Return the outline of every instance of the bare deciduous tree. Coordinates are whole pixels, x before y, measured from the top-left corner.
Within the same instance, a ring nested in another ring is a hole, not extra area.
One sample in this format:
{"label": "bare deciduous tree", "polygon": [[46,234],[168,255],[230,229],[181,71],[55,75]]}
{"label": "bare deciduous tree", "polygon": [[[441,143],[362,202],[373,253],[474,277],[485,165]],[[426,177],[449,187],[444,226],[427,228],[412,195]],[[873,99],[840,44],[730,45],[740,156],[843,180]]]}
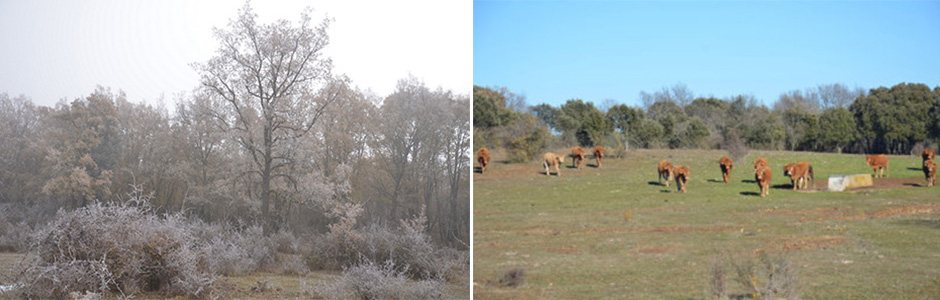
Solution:
{"label": "bare deciduous tree", "polygon": [[259,183],[262,221],[268,225],[270,221],[270,206],[275,180],[287,185],[295,184],[296,180],[288,170],[294,159],[292,152],[287,150],[285,145],[306,135],[313,127],[328,105],[336,99],[345,90],[346,84],[323,84],[335,80],[331,77],[332,61],[321,52],[330,40],[326,31],[331,19],[324,19],[320,24],[312,24],[308,9],[302,14],[300,23],[296,27],[285,19],[266,25],[256,23],[257,16],[247,3],[239,12],[238,17],[230,22],[228,30],[216,29],[215,35],[221,44],[216,56],[204,64],[195,65],[201,75],[202,85],[227,103],[225,109],[216,113],[216,117],[232,134],[235,141],[240,144],[252,161],[250,173]]}

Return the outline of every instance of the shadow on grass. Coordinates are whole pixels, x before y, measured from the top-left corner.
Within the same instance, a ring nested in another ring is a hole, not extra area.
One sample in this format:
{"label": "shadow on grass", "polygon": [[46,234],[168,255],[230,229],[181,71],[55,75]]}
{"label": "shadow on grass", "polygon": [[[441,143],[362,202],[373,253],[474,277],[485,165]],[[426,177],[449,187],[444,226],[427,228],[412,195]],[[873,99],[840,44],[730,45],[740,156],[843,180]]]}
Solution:
{"label": "shadow on grass", "polygon": [[918,187],[922,187],[925,186],[920,184],[920,183],[903,183],[904,186]]}
{"label": "shadow on grass", "polygon": [[778,184],[776,185],[772,185],[771,188],[776,189],[786,189],[791,190],[793,189],[793,185],[791,184]]}
{"label": "shadow on grass", "polygon": [[923,219],[915,219],[911,220],[899,220],[894,223],[901,225],[914,226],[920,226],[927,227],[935,229],[940,229],[940,219],[927,220]]}
{"label": "shadow on grass", "polygon": [[722,180],[712,179],[708,179],[707,182],[718,183],[724,183],[724,181]]}
{"label": "shadow on grass", "polygon": [[748,191],[746,192],[740,192],[740,195],[745,196],[758,196],[759,198],[760,194],[757,192]]}
{"label": "shadow on grass", "polygon": [[920,168],[909,167],[906,169],[910,170],[915,171],[921,171],[924,169]]}
{"label": "shadow on grass", "polygon": [[648,185],[661,186],[667,186],[663,183],[661,183],[657,181],[648,181]]}
{"label": "shadow on grass", "polygon": [[750,180],[744,179],[746,180],[741,180],[742,183],[748,183],[752,184],[757,182],[754,180]]}

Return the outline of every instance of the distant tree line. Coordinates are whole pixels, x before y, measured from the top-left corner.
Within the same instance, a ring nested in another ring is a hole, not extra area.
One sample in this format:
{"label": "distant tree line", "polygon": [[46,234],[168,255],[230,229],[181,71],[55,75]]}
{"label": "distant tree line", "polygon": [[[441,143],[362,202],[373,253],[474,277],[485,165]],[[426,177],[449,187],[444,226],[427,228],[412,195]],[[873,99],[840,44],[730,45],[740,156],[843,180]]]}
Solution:
{"label": "distant tree line", "polygon": [[512,161],[527,161],[549,146],[589,146],[600,145],[616,149],[620,154],[632,148],[654,148],[727,149],[739,144],[751,149],[831,152],[905,154],[940,140],[940,87],[931,88],[924,84],[901,83],[889,88],[881,87],[866,91],[860,88],[850,89],[841,84],[833,84],[783,93],[772,107],[761,105],[753,96],[739,95],[721,99],[713,97],[695,97],[685,85],[679,84],[654,93],[640,92],[641,108],[605,101],[605,109],[599,108],[589,101],[572,99],[557,107],[546,104],[531,106],[526,110],[512,109],[506,104],[524,102],[524,97],[513,94],[506,88],[496,89],[474,86],[474,147],[501,147],[506,149]]}

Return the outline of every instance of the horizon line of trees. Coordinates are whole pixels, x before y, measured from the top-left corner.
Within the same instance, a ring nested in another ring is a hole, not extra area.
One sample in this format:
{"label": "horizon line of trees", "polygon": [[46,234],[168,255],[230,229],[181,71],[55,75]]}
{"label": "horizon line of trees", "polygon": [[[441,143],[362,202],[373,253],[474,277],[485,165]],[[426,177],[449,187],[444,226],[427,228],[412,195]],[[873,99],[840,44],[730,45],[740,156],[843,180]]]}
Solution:
{"label": "horizon line of trees", "polygon": [[724,149],[743,147],[752,149],[829,152],[907,154],[940,141],[940,86],[934,88],[918,83],[900,83],[890,87],[880,87],[868,90],[860,88],[851,89],[841,84],[831,84],[783,93],[771,108],[761,104],[751,95],[737,95],[721,99],[713,97],[697,97],[682,83],[653,93],[641,92],[639,97],[644,107],[634,107],[605,99],[600,108],[590,101],[571,99],[557,107],[548,104],[526,105],[524,96],[512,93],[507,87],[493,88],[474,86],[473,103],[474,149],[486,146],[506,149],[511,161],[522,162],[532,160],[547,147],[579,145],[585,147],[600,145],[615,149],[615,153],[622,153],[632,148],[651,148]]}

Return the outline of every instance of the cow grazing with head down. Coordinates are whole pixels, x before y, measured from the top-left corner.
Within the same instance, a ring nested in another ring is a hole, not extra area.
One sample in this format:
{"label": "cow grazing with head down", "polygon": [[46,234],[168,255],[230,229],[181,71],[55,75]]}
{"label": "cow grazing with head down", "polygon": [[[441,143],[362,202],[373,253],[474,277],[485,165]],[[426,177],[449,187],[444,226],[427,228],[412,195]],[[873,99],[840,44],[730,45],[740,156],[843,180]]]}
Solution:
{"label": "cow grazing with head down", "polygon": [[923,171],[925,175],[926,182],[926,186],[929,187],[933,186],[935,182],[936,172],[937,167],[933,160],[925,160],[923,163]]}
{"label": "cow grazing with head down", "polygon": [[811,180],[814,185],[814,178],[813,169],[812,165],[806,162],[799,162],[795,163],[787,164],[783,169],[784,175],[790,177],[793,190],[802,189],[806,188]]}
{"label": "cow grazing with head down", "polygon": [[724,183],[728,183],[730,178],[730,173],[733,167],[733,160],[732,160],[726,156],[724,156],[720,158],[719,162],[722,173],[722,176]]}
{"label": "cow grazing with head down", "polygon": [[560,171],[559,166],[564,164],[564,156],[556,154],[550,152],[543,155],[543,165],[545,169],[547,177],[550,175],[550,166],[553,166],[555,169],[556,176],[560,176]]}
{"label": "cow grazing with head down", "polygon": [[763,165],[755,170],[755,179],[759,186],[760,190],[760,196],[763,197],[769,194],[770,182],[772,175],[770,168],[765,165]]}
{"label": "cow grazing with head down", "polygon": [[676,166],[674,169],[674,174],[677,184],[677,190],[685,194],[686,190],[687,182],[690,177],[690,168],[683,166]]}
{"label": "cow grazing with head down", "polygon": [[602,158],[603,160],[604,154],[604,148],[601,146],[595,146],[593,151],[593,155],[596,161],[596,168],[601,168]]}
{"label": "cow grazing with head down", "polygon": [[477,155],[477,160],[480,165],[481,169],[481,175],[483,172],[484,174],[487,169],[490,159],[490,153],[488,149],[484,147],[483,147],[478,150]]}
{"label": "cow grazing with head down", "polygon": [[572,158],[572,163],[573,163],[572,167],[577,167],[575,168],[582,169],[583,167],[583,162],[586,155],[586,151],[581,147],[577,146],[572,148],[570,155]]}
{"label": "cow grazing with head down", "polygon": [[927,147],[926,146],[922,153],[922,159],[925,161],[929,160],[933,160],[935,153],[931,148]]}
{"label": "cow grazing with head down", "polygon": [[[882,177],[886,177],[885,173],[887,172],[888,164],[888,159],[887,155],[866,155],[866,163],[873,168],[874,176],[875,178]],[[880,177],[878,171],[880,170],[881,172]]]}
{"label": "cow grazing with head down", "polygon": [[659,164],[657,169],[659,182],[662,184],[664,178],[666,179],[665,183],[666,187],[669,187],[669,182],[673,179],[674,173],[674,168],[672,164],[667,160],[661,160]]}

